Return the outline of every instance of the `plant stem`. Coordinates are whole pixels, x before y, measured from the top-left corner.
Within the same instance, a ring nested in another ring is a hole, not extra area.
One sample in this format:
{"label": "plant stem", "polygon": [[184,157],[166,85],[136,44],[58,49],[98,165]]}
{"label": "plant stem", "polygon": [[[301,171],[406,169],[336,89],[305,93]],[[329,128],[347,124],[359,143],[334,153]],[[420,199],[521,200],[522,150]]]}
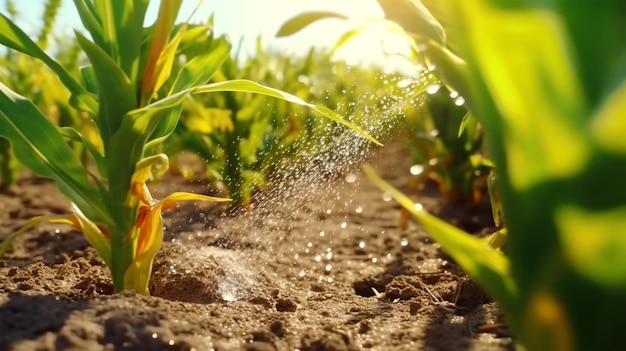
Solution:
{"label": "plant stem", "polygon": [[119,228],[112,228],[111,233],[111,252],[112,258],[110,266],[115,292],[119,292],[125,289],[125,275],[128,268],[134,260],[134,244],[126,239],[126,233],[122,234],[117,229]]}
{"label": "plant stem", "polygon": [[[114,224],[110,226],[111,254],[111,271],[115,292],[120,292],[126,288],[125,279],[125,275],[128,268],[135,259],[135,253],[134,240],[129,240],[133,230],[137,230],[136,226],[138,211],[138,206],[130,207],[125,204],[125,196],[121,196],[129,191],[127,190],[123,192],[111,193],[111,214],[114,219]],[[115,177],[114,173],[109,177]]]}

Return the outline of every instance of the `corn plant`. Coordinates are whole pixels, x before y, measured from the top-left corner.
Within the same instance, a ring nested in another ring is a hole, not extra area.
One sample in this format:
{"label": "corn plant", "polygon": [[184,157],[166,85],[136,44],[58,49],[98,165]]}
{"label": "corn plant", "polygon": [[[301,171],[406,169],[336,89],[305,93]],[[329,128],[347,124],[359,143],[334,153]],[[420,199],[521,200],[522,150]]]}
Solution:
{"label": "corn plant", "polygon": [[483,125],[497,170],[497,188],[507,229],[504,253],[492,249],[483,242],[427,214],[416,204],[371,174],[381,186],[410,210],[451,255],[501,306],[522,348],[529,350],[626,350],[626,342],[621,333],[626,317],[620,307],[626,304],[626,236],[624,230],[626,195],[621,185],[626,167],[625,119],[626,109],[626,46],[624,25],[625,3],[618,0],[595,2],[478,0],[470,2],[458,0],[430,1],[407,0],[394,2],[380,0],[389,19],[396,21],[409,32],[445,83],[464,97],[467,105]]}
{"label": "corn plant", "polygon": [[[173,65],[179,45],[194,45],[190,42],[182,43],[188,24],[174,25],[182,0],[162,1],[155,24],[147,29],[143,27],[149,0],[116,1],[96,0],[75,0],[74,4],[90,39],[83,32],[76,31],[76,39],[91,64],[81,69],[82,81],[78,80],[43,50],[6,16],[0,14],[0,43],[10,48],[39,59],[51,69],[70,92],[70,104],[77,109],[89,113],[97,129],[101,147],[95,145],[74,128],[60,128],[52,124],[30,101],[0,83],[0,136],[9,140],[19,161],[38,175],[53,179],[61,192],[71,200],[73,213],[63,217],[38,217],[31,220],[21,229],[4,240],[0,248],[0,253],[4,252],[15,237],[41,221],[69,224],[82,232],[110,269],[115,291],[128,289],[147,294],[152,262],[163,240],[162,212],[185,200],[222,201],[226,199],[176,192],[159,201],[152,197],[146,183],[153,175],[163,172],[168,166],[168,156],[157,152],[159,144],[171,134],[178,122],[183,102],[188,95],[224,91],[251,92],[270,96],[310,107],[321,115],[347,125],[373,140],[360,129],[326,108],[311,105],[292,95],[245,80],[236,80],[205,84],[229,55],[230,47],[224,38],[192,54],[182,65]],[[68,140],[81,141],[90,152],[96,166],[94,173],[82,164],[68,144]],[[195,36],[210,33],[211,26],[193,28]]]}
{"label": "corn plant", "polygon": [[[424,98],[423,107],[417,111],[405,114],[405,126],[409,132],[405,143],[411,152],[413,163],[412,172],[415,176],[412,186],[418,185],[427,179],[433,179],[438,183],[440,192],[447,202],[458,204],[477,203],[482,197],[481,181],[486,179],[493,166],[491,162],[483,154],[483,133],[481,125],[475,119],[470,117],[465,106],[451,97],[457,94],[438,83],[430,85],[431,92]],[[460,131],[459,126],[464,122],[464,128]]]}

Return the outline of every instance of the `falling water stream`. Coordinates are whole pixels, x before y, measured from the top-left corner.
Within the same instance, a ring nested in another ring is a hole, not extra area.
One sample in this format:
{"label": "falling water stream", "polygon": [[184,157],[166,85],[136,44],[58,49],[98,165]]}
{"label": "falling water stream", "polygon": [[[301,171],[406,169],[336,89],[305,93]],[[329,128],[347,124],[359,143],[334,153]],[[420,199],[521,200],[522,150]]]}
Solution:
{"label": "falling water stream", "polygon": [[[258,255],[269,255],[278,262],[289,262],[293,269],[289,274],[292,280],[307,280],[319,284],[333,284],[335,280],[335,263],[338,257],[353,259],[361,270],[387,263],[393,259],[391,253],[378,256],[368,254],[372,238],[384,241],[385,227],[373,234],[362,225],[368,216],[388,216],[393,224],[398,213],[387,209],[393,207],[390,196],[383,193],[377,202],[360,196],[359,191],[362,180],[360,170],[362,164],[381,152],[381,148],[350,130],[345,129],[340,134],[313,142],[316,146],[296,148],[304,151],[292,158],[298,161],[285,165],[271,180],[271,187],[255,196],[252,207],[234,216],[218,219],[216,228],[209,228],[183,233],[171,240],[185,249],[178,261],[167,261],[167,275],[188,274],[215,275],[199,293],[214,294],[214,299],[229,302],[245,299],[264,278],[259,274]],[[377,106],[372,106],[370,96],[354,102],[364,117],[359,119],[359,124],[371,134],[387,143],[393,144],[400,125],[398,117],[412,92],[424,87],[429,94],[434,94],[441,86],[433,82],[433,74],[420,65],[417,76],[393,80],[385,77],[385,84],[394,84],[399,90],[398,95],[385,97]],[[435,270],[446,262],[432,260],[424,262],[424,270]],[[403,236],[397,244],[403,247],[410,245],[410,238]],[[356,255],[345,250],[348,241]],[[409,157],[405,155],[397,155],[387,153],[386,157]],[[451,96],[461,102],[462,96]],[[406,169],[396,173],[409,172],[409,164]]]}

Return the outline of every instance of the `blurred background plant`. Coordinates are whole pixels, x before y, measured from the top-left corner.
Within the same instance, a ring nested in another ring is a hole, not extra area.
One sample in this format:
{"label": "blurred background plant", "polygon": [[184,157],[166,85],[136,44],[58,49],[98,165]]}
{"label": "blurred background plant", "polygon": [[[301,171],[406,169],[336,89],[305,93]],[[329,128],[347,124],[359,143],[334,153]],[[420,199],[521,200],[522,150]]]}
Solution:
{"label": "blurred background plant", "polygon": [[[0,80],[12,90],[19,91],[33,102],[44,114],[48,119],[60,128],[71,127],[78,131],[96,145],[101,148],[98,142],[97,131],[87,115],[70,107],[68,102],[70,95],[54,73],[42,62],[21,52],[10,50],[3,50],[0,59]],[[46,0],[43,5],[43,12],[35,42],[44,50],[48,50],[54,45],[53,58],[68,69],[68,73],[76,77],[80,76],[79,68],[85,59],[81,54],[81,49],[74,41],[54,33],[53,29],[57,21],[62,0]],[[4,139],[0,139],[0,189],[15,185],[19,173],[22,168],[14,156],[9,143]],[[7,16],[14,21],[21,17],[14,2],[10,0],[5,0],[5,6],[7,10]],[[82,162],[88,162],[89,152],[79,143],[70,141],[72,148],[80,155]]]}
{"label": "blurred background plant", "polygon": [[[206,164],[206,171],[210,180],[222,185],[233,200],[232,209],[249,206],[254,192],[265,188],[273,177],[287,168],[305,164],[314,155],[326,152],[342,141],[349,142],[349,147],[356,149],[369,147],[368,143],[364,143],[351,132],[346,137],[346,130],[338,127],[335,122],[315,117],[308,108],[284,101],[243,93],[218,93],[190,98],[186,102],[182,117],[174,135],[167,143],[168,152],[175,156],[182,150],[189,150],[199,155]],[[250,79],[292,94],[306,101],[326,106],[351,122],[362,127],[380,139],[384,139],[394,125],[398,125],[401,105],[389,107],[399,95],[400,89],[395,83],[403,76],[398,73],[384,73],[382,69],[375,67],[353,67],[341,61],[333,60],[330,53],[311,49],[306,56],[294,57],[266,50],[259,37],[255,54],[243,60],[236,50],[211,80],[216,82],[232,79]],[[181,164],[179,171],[188,176],[199,176],[187,172]],[[184,47],[180,53],[186,55]]]}

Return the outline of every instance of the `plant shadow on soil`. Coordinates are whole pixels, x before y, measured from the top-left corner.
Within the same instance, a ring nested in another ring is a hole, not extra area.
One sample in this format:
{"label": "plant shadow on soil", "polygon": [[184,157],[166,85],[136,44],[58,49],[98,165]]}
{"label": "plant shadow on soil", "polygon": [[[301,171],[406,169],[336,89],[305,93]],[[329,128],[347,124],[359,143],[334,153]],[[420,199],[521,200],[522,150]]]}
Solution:
{"label": "plant shadow on soil", "polygon": [[[277,196],[268,196],[247,211],[224,217],[224,208],[213,204],[185,204],[165,214],[166,240],[156,259],[150,286],[152,296],[142,296],[131,292],[113,293],[108,269],[80,233],[45,223],[24,234],[0,261],[0,350],[383,350],[514,350],[514,342],[497,306],[459,268],[417,224],[411,221],[404,231],[400,225],[400,207],[394,202],[383,199],[382,192],[361,175],[359,162],[335,177],[300,183]],[[67,213],[68,204],[50,182],[25,177],[16,188],[0,193],[0,240],[34,215]],[[489,226],[489,207],[469,209],[443,206],[435,190],[412,192],[428,209],[475,233]],[[407,192],[410,181],[408,152],[394,144],[373,152],[368,160],[388,182]],[[156,198],[175,190],[207,193],[205,184],[173,175],[152,187]]]}

